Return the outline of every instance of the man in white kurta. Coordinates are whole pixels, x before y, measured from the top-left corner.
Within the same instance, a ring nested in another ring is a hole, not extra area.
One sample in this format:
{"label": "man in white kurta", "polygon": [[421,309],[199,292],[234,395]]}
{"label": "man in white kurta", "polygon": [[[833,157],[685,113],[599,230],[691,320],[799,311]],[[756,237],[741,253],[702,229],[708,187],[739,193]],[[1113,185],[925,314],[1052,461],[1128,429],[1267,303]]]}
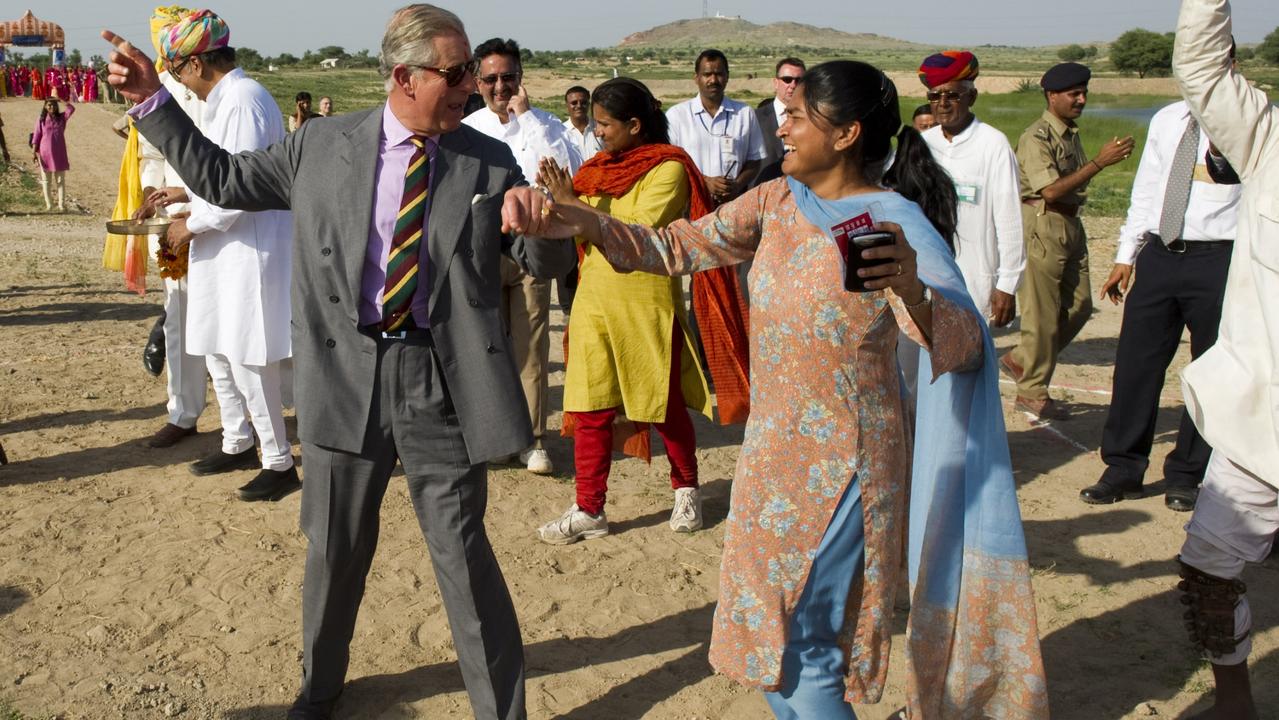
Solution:
{"label": "man in white kurta", "polygon": [[[493,38],[476,47],[475,58],[479,63],[477,86],[486,106],[463,118],[463,123],[507,144],[526,179],[532,182],[537,178],[540,159],[548,157],[575,174],[582,161],[581,154],[560,120],[549,112],[531,107],[523,84],[519,45],[515,41]],[[549,407],[549,370],[551,281],[535,278],[510,258],[503,256],[501,264],[503,286],[502,313],[510,335],[533,429],[534,445],[518,455],[519,463],[535,474],[551,474],[554,466],[542,444]]]}
{"label": "man in white kurta", "polygon": [[[168,447],[196,432],[196,424],[206,405],[208,377],[205,357],[187,352],[186,331],[188,304],[188,280],[167,278],[163,280],[164,292],[164,317],[163,328],[167,365],[167,423],[147,443],[153,447]],[[185,194],[185,187],[171,166],[154,146],[139,135],[140,171],[141,183],[149,198],[153,192],[171,189]],[[205,103],[171,77],[169,73],[161,72],[160,80],[195,124],[197,128],[201,128]],[[172,203],[159,212],[174,215],[189,212],[188,203]],[[149,241],[151,258],[156,258],[160,235],[151,235]]]}
{"label": "man in white kurta", "polygon": [[[197,196],[190,198],[190,216],[169,226],[169,243],[189,241],[187,353],[205,356],[220,408],[223,431],[222,450],[190,466],[195,475],[208,475],[256,466],[255,431],[261,446],[261,472],[238,492],[244,500],[274,499],[297,487],[297,477],[283,419],[281,362],[290,357],[290,283],[291,219],[287,212],[271,211],[254,213],[222,209]],[[203,10],[184,19],[170,31],[171,39],[163,44],[170,74],[206,102],[203,132],[209,139],[231,153],[264,148],[285,138],[281,112],[270,93],[234,65],[234,51],[226,47],[229,31],[217,16]],[[196,53],[184,54],[189,48],[198,48]]]}
{"label": "man in white kurta", "polygon": [[922,134],[936,160],[948,173],[955,183],[958,205],[955,245],[956,258],[971,298],[993,328],[1007,326],[1015,316],[1015,296],[1026,264],[1017,158],[1004,134],[979,120],[971,111],[978,94],[973,82],[977,76],[977,59],[967,52],[953,51],[928,58],[925,62],[929,102],[938,124]]}
{"label": "man in white kurta", "polygon": [[[1257,718],[1247,670],[1252,620],[1240,576],[1246,562],[1259,562],[1270,553],[1279,524],[1279,380],[1275,370],[1279,349],[1279,172],[1279,112],[1265,95],[1232,70],[1230,4],[1225,0],[1183,0],[1172,65],[1183,95],[1200,124],[1242,180],[1243,189],[1217,342],[1182,372],[1186,407],[1213,452],[1180,555],[1187,599],[1196,618],[1195,639],[1210,652],[1217,689],[1212,718]],[[1228,615],[1233,604],[1233,624],[1197,622],[1215,612]]]}

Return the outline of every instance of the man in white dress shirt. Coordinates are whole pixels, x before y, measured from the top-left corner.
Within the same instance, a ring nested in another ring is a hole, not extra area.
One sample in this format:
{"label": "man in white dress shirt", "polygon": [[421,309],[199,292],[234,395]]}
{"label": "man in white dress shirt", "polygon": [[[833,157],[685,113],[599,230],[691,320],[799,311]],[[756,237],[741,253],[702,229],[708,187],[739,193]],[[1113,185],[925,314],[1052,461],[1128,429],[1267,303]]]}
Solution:
{"label": "man in white dress shirt", "polygon": [[[1192,357],[1197,358],[1216,342],[1236,229],[1240,185],[1216,182],[1213,169],[1233,174],[1227,162],[1211,158],[1209,138],[1192,115],[1186,102],[1180,101],[1161,109],[1151,120],[1146,143],[1135,179],[1126,224],[1121,228],[1115,264],[1099,295],[1115,304],[1125,302],[1113,375],[1113,392],[1102,436],[1101,455],[1107,467],[1097,483],[1081,491],[1081,499],[1090,504],[1109,504],[1124,498],[1140,498],[1155,433],[1155,425],[1165,374],[1177,350],[1184,330],[1189,328]],[[1188,412],[1183,412],[1175,447],[1164,461],[1165,505],[1172,510],[1192,511],[1212,450],[1198,433]]]}
{"label": "man in white dress shirt", "polygon": [[919,70],[921,81],[929,88],[926,96],[938,124],[922,134],[937,161],[955,181],[958,203],[958,221],[955,242],[956,259],[972,299],[992,327],[1004,327],[1013,321],[1016,309],[1016,295],[1025,266],[1025,255],[1017,158],[1004,134],[981,121],[971,112],[978,95],[974,82],[980,72],[977,58],[969,51],[949,51],[927,57]]}
{"label": "man in white dress shirt", "polygon": [[667,112],[671,144],[681,147],[690,155],[703,175],[707,191],[717,205],[736,198],[748,187],[759,170],[765,153],[762,134],[755,113],[745,104],[726,98],[724,93],[729,81],[729,65],[726,56],[720,50],[708,49],[700,54],[695,64],[695,78],[698,88],[698,96],[673,106]]}
{"label": "man in white dress shirt", "polygon": [[[292,231],[289,213],[278,211],[252,213],[218,208],[197,196],[189,198],[189,217],[174,220],[166,237],[173,248],[190,243],[186,351],[192,355],[204,355],[220,408],[223,431],[222,449],[190,466],[195,475],[210,475],[258,466],[254,432],[261,445],[261,472],[238,492],[242,500],[275,500],[300,486],[283,420],[281,362],[290,357],[290,283]],[[169,74],[206,103],[203,130],[209,139],[231,152],[261,149],[285,138],[280,109],[268,91],[237,67],[226,24],[212,12],[205,10],[190,14],[171,28],[161,45]]]}
{"label": "man in white dress shirt", "polygon": [[581,86],[572,86],[565,92],[565,100],[568,117],[563,123],[565,129],[579,151],[582,161],[589,160],[601,149],[601,143],[595,135],[595,124],[592,113],[590,91]]}
{"label": "man in white dress shirt", "polygon": [[[485,106],[463,119],[463,123],[507,144],[525,177],[533,181],[538,175],[538,163],[544,157],[550,157],[572,174],[576,172],[582,161],[581,154],[560,120],[549,112],[531,107],[522,80],[522,69],[519,45],[513,40],[494,38],[479,45],[473,54],[480,66],[476,80]],[[534,445],[519,454],[519,463],[535,474],[551,474],[554,466],[542,444],[549,410],[549,370],[551,281],[534,277],[507,256],[502,257],[503,300],[502,311],[511,339],[533,429]]]}
{"label": "man in white dress shirt", "polygon": [[1247,661],[1251,648],[1251,617],[1246,586],[1240,578],[1247,562],[1260,562],[1271,552],[1279,526],[1279,358],[1279,207],[1279,114],[1266,95],[1232,69],[1230,4],[1225,0],[1184,0],[1179,18],[1172,68],[1191,111],[1243,182],[1237,226],[1216,343],[1182,371],[1185,402],[1198,431],[1213,449],[1180,555],[1183,601],[1188,608],[1192,638],[1210,655],[1216,688],[1213,708],[1196,718],[1252,720],[1260,716],[1251,692]]}

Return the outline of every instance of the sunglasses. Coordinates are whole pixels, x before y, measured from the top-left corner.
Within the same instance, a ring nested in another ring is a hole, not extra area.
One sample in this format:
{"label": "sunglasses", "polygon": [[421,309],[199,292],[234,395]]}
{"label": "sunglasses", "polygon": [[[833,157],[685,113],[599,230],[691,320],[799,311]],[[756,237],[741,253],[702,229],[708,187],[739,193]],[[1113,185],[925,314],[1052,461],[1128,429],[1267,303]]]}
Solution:
{"label": "sunglasses", "polygon": [[962,100],[967,96],[967,92],[959,92],[947,91],[943,92],[937,91],[930,91],[926,93],[927,100],[931,103],[936,103],[944,101],[953,103]]}
{"label": "sunglasses", "polygon": [[476,79],[481,83],[487,85],[495,85],[499,79],[504,83],[508,85],[518,84],[521,76],[519,72],[496,74],[479,77]]}
{"label": "sunglasses", "polygon": [[778,76],[774,79],[781,81],[785,84],[791,84],[796,83],[801,80],[801,76]]}
{"label": "sunglasses", "polygon": [[465,62],[451,67],[445,68],[433,67],[421,65],[408,65],[408,67],[431,71],[438,74],[444,78],[447,86],[452,87],[458,86],[464,79],[469,74],[473,76],[478,70],[479,63],[478,59],[473,58]]}

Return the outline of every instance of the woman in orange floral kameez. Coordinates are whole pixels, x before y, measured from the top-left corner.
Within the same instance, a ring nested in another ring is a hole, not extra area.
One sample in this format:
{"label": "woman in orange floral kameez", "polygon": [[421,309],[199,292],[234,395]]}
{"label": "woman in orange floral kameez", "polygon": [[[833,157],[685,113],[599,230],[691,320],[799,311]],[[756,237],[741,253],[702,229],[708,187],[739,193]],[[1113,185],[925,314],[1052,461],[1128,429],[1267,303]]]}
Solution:
{"label": "woman in orange floral kameez", "polygon": [[[852,703],[877,703],[884,688],[909,486],[912,611],[907,634],[907,718],[1046,718],[1047,700],[1026,552],[1009,462],[990,335],[966,291],[948,243],[955,223],[954,188],[915,130],[902,126],[895,86],[881,71],[863,63],[838,60],[807,72],[779,132],[787,151],[781,168],[789,176],[762,185],[697,222],[677,221],[660,230],[620,222],[576,205],[557,205],[542,218],[524,217],[531,204],[508,202],[508,224],[531,234],[558,237],[573,231],[597,245],[615,266],[674,276],[755,259],[751,275],[751,411],[735,477],[709,656],[716,670],[763,691],[778,718],[853,719]],[[921,384],[912,475],[895,352],[899,330],[920,346]],[[869,292],[846,291],[847,236],[872,225],[895,232],[895,245],[862,251],[863,258],[884,263],[856,270]]]}

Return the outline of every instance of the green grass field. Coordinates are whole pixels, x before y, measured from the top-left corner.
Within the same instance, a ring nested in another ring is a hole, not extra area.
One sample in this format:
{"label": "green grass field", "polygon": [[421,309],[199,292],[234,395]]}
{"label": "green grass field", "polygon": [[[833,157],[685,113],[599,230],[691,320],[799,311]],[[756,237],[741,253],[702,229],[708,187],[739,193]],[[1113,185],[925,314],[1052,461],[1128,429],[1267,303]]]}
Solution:
{"label": "green grass field", "polygon": [[[18,166],[0,162],[0,213],[14,213],[43,212],[44,204],[38,179],[34,173],[22,171]],[[0,720],[4,720],[4,716],[0,714]]]}

